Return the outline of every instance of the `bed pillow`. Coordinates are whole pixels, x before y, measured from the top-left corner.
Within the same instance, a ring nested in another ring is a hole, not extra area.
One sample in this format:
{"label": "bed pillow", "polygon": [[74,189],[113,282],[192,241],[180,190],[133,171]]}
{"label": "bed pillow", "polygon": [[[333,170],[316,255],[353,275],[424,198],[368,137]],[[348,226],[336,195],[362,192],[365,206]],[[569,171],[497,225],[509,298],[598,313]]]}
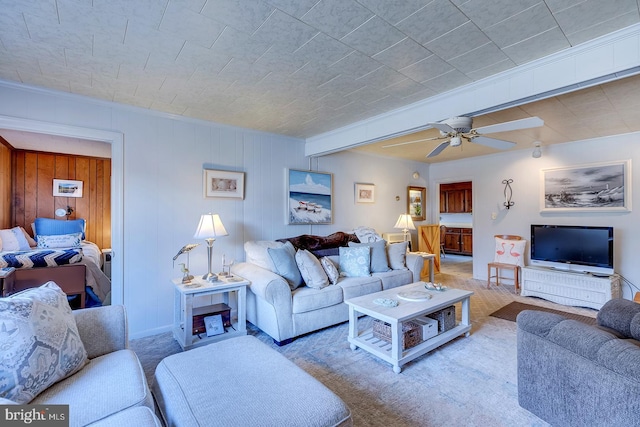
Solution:
{"label": "bed pillow", "polygon": [[359,247],[339,247],[340,256],[339,267],[340,275],[347,277],[361,277],[370,275],[370,255],[371,249],[367,246],[363,246]]}
{"label": "bed pillow", "polygon": [[0,298],[0,328],[3,332],[0,336],[0,345],[4,357],[0,358],[0,371],[3,377],[0,383],[0,397],[22,404],[27,404],[48,387],[80,370],[87,362],[87,354],[79,335],[75,320],[64,292],[52,281],[37,288],[30,288],[6,298]]}
{"label": "bed pillow", "polygon": [[67,220],[60,220],[45,218],[36,218],[35,223],[36,242],[40,235],[60,235],[78,233],[78,232],[82,234],[82,239],[85,239],[85,219]]}
{"label": "bed pillow", "polygon": [[331,284],[333,285],[337,284],[339,277],[339,272],[336,266],[333,262],[329,257],[320,257],[320,262]]}
{"label": "bed pillow", "polygon": [[0,230],[0,250],[5,251],[17,251],[30,250],[29,242],[27,240],[23,232],[22,231],[21,227],[15,227],[11,229]]}
{"label": "bed pillow", "polygon": [[288,283],[292,291],[302,284],[302,278],[295,259],[295,249],[290,242],[286,242],[282,247],[276,248],[267,248],[267,252],[273,264],[276,273],[283,277]]}
{"label": "bed pillow", "polygon": [[46,235],[40,235],[37,242],[37,248],[42,249],[69,248],[81,248],[82,234],[80,233],[73,233],[75,234],[53,235],[50,236]]}
{"label": "bed pillow", "polygon": [[387,251],[390,267],[394,270],[398,270],[407,269],[406,264],[406,255],[408,247],[408,242],[401,242],[387,245]]}
{"label": "bed pillow", "polygon": [[371,263],[370,268],[372,273],[381,272],[386,272],[390,270],[388,262],[386,247],[386,240],[379,240],[374,242],[360,243],[350,242],[347,244],[351,247],[363,246],[367,246],[371,248],[370,263]]}
{"label": "bed pillow", "polygon": [[312,253],[305,249],[301,249],[296,252],[295,258],[299,269],[305,284],[309,287],[317,289],[321,289],[329,285],[329,280],[319,260]]}

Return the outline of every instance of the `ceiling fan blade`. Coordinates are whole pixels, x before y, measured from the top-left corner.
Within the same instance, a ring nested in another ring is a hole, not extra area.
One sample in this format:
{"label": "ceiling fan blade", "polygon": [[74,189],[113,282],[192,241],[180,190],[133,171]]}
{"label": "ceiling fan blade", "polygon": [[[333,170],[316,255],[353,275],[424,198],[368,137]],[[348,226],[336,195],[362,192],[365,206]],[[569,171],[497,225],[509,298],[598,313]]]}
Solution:
{"label": "ceiling fan blade", "polygon": [[532,117],[528,118],[512,121],[490,125],[474,129],[476,133],[481,133],[485,134],[503,132],[517,130],[530,128],[539,127],[544,125],[544,121],[538,117]]}
{"label": "ceiling fan blade", "polygon": [[382,146],[382,148],[387,148],[405,145],[432,140],[442,139],[445,137],[438,136],[440,137],[436,137],[421,139],[409,141],[398,143],[387,145]]}
{"label": "ceiling fan blade", "polygon": [[430,152],[426,157],[428,158],[437,156],[439,154],[446,148],[450,145],[450,141],[446,141],[441,143]]}
{"label": "ceiling fan blade", "polygon": [[494,148],[499,149],[507,149],[511,148],[517,144],[511,142],[483,136],[477,136],[470,138],[471,142],[480,144]]}
{"label": "ceiling fan blade", "polygon": [[449,133],[454,133],[457,131],[446,123],[427,123],[428,125],[433,127],[437,129],[446,134]]}

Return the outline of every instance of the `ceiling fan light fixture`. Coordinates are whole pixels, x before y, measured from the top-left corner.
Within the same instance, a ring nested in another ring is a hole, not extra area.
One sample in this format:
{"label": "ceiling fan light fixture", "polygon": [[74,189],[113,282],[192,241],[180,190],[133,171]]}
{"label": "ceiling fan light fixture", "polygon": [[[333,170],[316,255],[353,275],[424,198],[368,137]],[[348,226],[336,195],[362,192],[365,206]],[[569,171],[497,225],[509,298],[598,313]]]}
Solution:
{"label": "ceiling fan light fixture", "polygon": [[450,139],[450,146],[455,147],[460,146],[462,141],[460,136],[455,136]]}
{"label": "ceiling fan light fixture", "polygon": [[539,141],[535,141],[534,144],[534,149],[532,153],[532,157],[535,158],[540,158],[542,154],[541,149],[541,142]]}

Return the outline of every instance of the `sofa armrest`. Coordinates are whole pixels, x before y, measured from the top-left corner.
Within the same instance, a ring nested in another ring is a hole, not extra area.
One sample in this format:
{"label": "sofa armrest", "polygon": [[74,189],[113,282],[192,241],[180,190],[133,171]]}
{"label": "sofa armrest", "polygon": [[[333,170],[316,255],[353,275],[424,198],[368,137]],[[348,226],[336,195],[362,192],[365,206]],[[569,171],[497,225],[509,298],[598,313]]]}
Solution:
{"label": "sofa armrest", "polygon": [[413,282],[417,282],[421,280],[421,273],[423,269],[424,265],[424,258],[420,255],[412,252],[408,252],[406,256],[406,264],[408,268],[413,274]]}
{"label": "sofa armrest", "polygon": [[287,281],[279,275],[268,270],[251,263],[246,262],[233,265],[232,272],[250,281],[250,291],[276,308],[276,313],[281,313],[290,316],[292,312],[292,297],[291,290]]}
{"label": "sofa armrest", "polygon": [[80,336],[90,359],[116,351],[128,348],[128,328],[125,308],[121,305],[106,306],[77,310],[73,311]]}
{"label": "sofa armrest", "polygon": [[640,304],[633,301],[618,298],[607,301],[597,314],[597,321],[598,325],[615,330],[627,338],[632,337],[636,339],[640,339]]}

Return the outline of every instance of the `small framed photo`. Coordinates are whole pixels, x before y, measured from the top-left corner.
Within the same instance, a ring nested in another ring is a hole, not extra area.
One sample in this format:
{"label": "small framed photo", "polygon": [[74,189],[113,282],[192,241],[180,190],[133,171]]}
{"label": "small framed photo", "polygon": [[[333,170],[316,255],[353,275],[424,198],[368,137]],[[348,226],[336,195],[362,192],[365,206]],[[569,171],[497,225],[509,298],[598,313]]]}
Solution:
{"label": "small framed photo", "polygon": [[375,203],[375,185],[369,184],[355,183],[355,201],[358,203]]}
{"label": "small framed photo", "polygon": [[83,181],[71,180],[53,179],[53,196],[62,197],[72,197],[81,198],[83,193]]}
{"label": "small framed photo", "polygon": [[218,170],[204,169],[203,173],[204,185],[204,197],[209,198],[231,198],[244,199],[244,172],[238,172],[224,171]]}
{"label": "small framed photo", "polygon": [[409,186],[408,188],[407,205],[408,203],[407,209],[413,221],[425,221],[426,191],[426,187]]}
{"label": "small framed photo", "polygon": [[209,316],[204,318],[206,333],[208,337],[225,333],[222,317],[219,313],[215,315]]}

